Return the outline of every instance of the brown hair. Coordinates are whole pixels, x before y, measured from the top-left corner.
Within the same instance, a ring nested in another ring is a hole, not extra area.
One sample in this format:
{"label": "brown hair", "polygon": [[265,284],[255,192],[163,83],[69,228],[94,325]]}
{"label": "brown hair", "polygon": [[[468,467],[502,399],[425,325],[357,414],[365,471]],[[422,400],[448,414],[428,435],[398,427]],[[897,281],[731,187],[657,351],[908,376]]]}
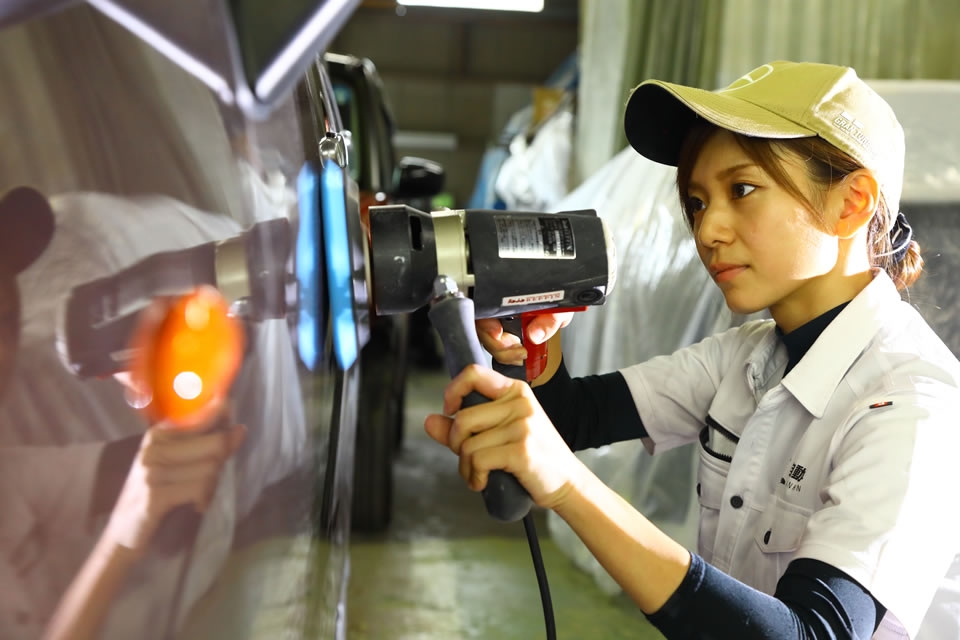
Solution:
{"label": "brown hair", "polygon": [[[735,139],[747,155],[779,185],[817,217],[821,217],[827,191],[851,173],[863,167],[851,157],[821,138],[815,137],[775,140],[734,134]],[[919,244],[915,240],[911,241],[904,257],[899,263],[894,260],[890,237],[892,219],[885,200],[881,192],[877,210],[871,221],[867,239],[871,263],[876,267],[884,269],[899,289],[904,289],[914,283],[921,273],[923,265]],[[686,218],[692,229],[693,213],[688,207],[689,186],[694,164],[707,141],[719,128],[702,120],[696,124],[688,134],[682,147],[678,164],[677,187]],[[804,164],[811,188],[809,196],[793,181],[783,167],[783,161],[789,153],[805,160]]]}

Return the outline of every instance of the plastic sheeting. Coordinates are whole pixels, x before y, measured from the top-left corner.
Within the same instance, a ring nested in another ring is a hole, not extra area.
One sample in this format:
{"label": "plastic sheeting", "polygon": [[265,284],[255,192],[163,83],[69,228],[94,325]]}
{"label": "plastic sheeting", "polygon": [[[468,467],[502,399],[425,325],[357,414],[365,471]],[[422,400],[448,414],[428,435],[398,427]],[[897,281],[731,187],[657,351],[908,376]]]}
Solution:
{"label": "plastic sheeting", "polygon": [[573,130],[573,113],[568,107],[554,114],[544,123],[532,140],[528,142],[526,132],[515,135],[509,146],[510,155],[502,164],[496,178],[495,189],[498,196],[509,210],[529,210],[534,211],[550,209],[569,192],[568,179]]}
{"label": "plastic sheeting", "polygon": [[[534,191],[544,192],[542,185],[547,185],[549,203],[539,209],[550,206],[567,194],[573,115],[569,108],[559,112],[562,118],[560,122],[546,122],[543,129],[537,131],[535,136],[540,136],[553,137],[552,145],[563,145],[559,151],[546,154],[536,146],[543,144],[527,140],[533,126],[534,114],[534,104],[529,104],[513,114],[501,132],[495,145],[488,147],[484,154],[474,189],[466,206],[467,209],[504,209],[508,207],[503,197],[497,192],[501,187],[506,190],[508,199],[516,203],[519,198],[512,195],[511,186],[505,181],[502,185],[498,182],[501,169],[507,163],[507,172],[515,175],[510,181],[516,183],[520,181],[528,183],[518,187],[527,192],[523,202],[530,201]],[[578,88],[580,71],[579,53],[575,52],[566,58],[543,84],[543,88],[560,90],[573,94]],[[532,163],[529,152],[536,153],[540,162]],[[551,136],[550,130],[561,132],[559,138]],[[516,152],[526,157],[510,159]]]}

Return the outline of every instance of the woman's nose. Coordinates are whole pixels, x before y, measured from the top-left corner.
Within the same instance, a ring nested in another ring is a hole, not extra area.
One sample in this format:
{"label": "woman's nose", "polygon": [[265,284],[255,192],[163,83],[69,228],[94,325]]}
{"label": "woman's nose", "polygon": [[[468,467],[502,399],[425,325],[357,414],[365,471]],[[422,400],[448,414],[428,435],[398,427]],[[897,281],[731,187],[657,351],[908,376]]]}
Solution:
{"label": "woman's nose", "polygon": [[727,213],[721,206],[714,205],[704,210],[701,215],[696,235],[698,243],[705,247],[712,247],[721,244],[729,243],[733,235]]}

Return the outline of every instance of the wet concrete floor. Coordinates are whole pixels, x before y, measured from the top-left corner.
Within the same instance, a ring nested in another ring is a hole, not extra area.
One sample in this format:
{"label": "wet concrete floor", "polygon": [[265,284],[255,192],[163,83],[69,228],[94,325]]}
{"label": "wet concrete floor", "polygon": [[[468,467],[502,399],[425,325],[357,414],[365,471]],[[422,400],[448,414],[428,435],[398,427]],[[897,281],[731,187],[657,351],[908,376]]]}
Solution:
{"label": "wet concrete floor", "polygon": [[[448,380],[444,371],[414,371],[407,388],[405,443],[395,462],[394,518],[389,530],[379,536],[352,534],[350,549],[352,570],[348,596],[348,640],[400,640],[533,639],[545,637],[543,614],[529,550],[521,523],[501,524],[487,516],[480,495],[468,490],[458,475],[454,455],[428,438],[422,429],[425,416],[440,409],[442,390]],[[555,611],[558,639],[615,639],[650,640],[662,637],[625,596],[609,597],[596,586],[592,577],[577,569],[550,538],[544,512],[537,513],[537,527]]]}

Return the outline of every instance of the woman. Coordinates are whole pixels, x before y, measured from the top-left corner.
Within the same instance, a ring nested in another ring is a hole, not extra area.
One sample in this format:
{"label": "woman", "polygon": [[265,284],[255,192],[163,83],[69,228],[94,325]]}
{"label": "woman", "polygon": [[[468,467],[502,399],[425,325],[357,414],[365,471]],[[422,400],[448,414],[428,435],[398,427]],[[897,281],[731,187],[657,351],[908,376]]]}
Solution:
{"label": "woman", "polygon": [[[471,367],[451,382],[444,397],[444,415],[427,417],[426,432],[460,456],[460,473],[474,490],[482,489],[492,468],[513,472],[540,506],[555,509],[666,638],[957,638],[960,603],[952,564],[960,548],[960,512],[942,508],[934,494],[951,485],[952,456],[960,440],[952,418],[959,398],[960,363],[898,292],[913,282],[923,268],[918,246],[899,207],[904,162],[904,134],[891,108],[847,67],[773,61],[715,93],[651,80],[634,91],[626,109],[626,135],[636,151],[653,160],[678,167],[678,189],[701,259],[735,313],[768,312],[772,319],[751,322],[674,353],[603,376],[571,380],[560,362],[556,332],[570,317],[549,317],[526,336],[537,343],[549,337],[553,367],[530,387],[479,367]],[[698,491],[702,507],[697,554],[692,554],[662,533],[587,470],[570,451],[640,437],[652,453],[700,440]],[[480,324],[481,341],[500,363],[514,364],[525,354],[494,324]],[[475,389],[493,402],[458,412],[462,397]]]}

